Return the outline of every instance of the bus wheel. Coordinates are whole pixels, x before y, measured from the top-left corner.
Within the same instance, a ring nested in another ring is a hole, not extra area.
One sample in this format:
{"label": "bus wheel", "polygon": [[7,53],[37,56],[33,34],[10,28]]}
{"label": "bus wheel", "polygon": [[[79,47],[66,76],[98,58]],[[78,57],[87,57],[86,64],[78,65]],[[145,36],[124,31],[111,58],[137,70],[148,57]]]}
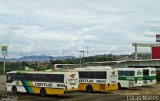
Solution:
{"label": "bus wheel", "polygon": [[12,91],[15,96],[17,93],[17,89],[14,85],[12,88]]}
{"label": "bus wheel", "polygon": [[122,89],[121,88],[121,84],[119,82],[118,84],[118,90]]}
{"label": "bus wheel", "polygon": [[91,85],[87,85],[86,90],[88,93],[94,92],[93,91],[93,87]]}
{"label": "bus wheel", "polygon": [[45,96],[47,95],[46,92],[45,88],[41,88],[40,93],[40,95],[44,97]]}

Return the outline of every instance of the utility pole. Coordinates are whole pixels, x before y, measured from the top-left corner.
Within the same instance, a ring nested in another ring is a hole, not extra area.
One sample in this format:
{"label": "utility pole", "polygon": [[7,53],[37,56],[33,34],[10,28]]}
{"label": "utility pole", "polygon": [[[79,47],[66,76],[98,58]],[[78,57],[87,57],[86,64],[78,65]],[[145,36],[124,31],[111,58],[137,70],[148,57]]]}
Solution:
{"label": "utility pole", "polygon": [[6,70],[5,69],[6,69],[5,64],[5,54],[4,56],[4,75]]}
{"label": "utility pole", "polygon": [[84,65],[84,51],[78,51],[82,53],[83,53],[82,65],[83,63]]}
{"label": "utility pole", "polygon": [[81,64],[81,54],[79,55],[80,59],[80,69],[82,67]]}
{"label": "utility pole", "polygon": [[22,51],[21,53],[21,70],[23,65],[22,64],[23,64],[22,61]]}
{"label": "utility pole", "polygon": [[88,56],[88,48],[90,47],[87,47],[87,58]]}
{"label": "utility pole", "polygon": [[137,60],[137,44],[135,44],[135,60]]}
{"label": "utility pole", "polygon": [[5,58],[7,55],[7,47],[9,46],[5,45],[1,47],[1,51],[3,56],[4,56],[4,65],[3,63],[4,71],[4,75],[6,71],[5,61],[6,62]]}
{"label": "utility pole", "polygon": [[63,56],[62,60],[64,60],[64,52],[66,51],[63,51]]}

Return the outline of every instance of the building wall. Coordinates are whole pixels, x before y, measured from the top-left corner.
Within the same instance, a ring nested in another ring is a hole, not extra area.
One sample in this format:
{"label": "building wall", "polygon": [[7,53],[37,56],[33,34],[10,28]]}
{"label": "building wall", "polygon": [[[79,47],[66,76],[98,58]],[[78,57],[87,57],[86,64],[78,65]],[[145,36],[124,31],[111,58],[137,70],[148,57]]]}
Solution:
{"label": "building wall", "polygon": [[160,46],[158,47],[152,47],[152,59],[160,59]]}

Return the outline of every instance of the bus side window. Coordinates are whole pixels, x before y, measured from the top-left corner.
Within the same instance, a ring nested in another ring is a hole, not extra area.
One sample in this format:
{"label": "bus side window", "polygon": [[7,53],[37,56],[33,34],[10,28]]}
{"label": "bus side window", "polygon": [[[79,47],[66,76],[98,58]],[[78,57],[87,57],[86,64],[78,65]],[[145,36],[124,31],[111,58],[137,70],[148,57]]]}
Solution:
{"label": "bus side window", "polygon": [[45,81],[48,82],[52,82],[53,80],[52,74],[45,74]]}
{"label": "bus side window", "polygon": [[45,74],[36,74],[37,81],[39,81],[44,82],[45,80]]}
{"label": "bus side window", "polygon": [[106,72],[96,72],[95,75],[95,77],[93,78],[98,79],[106,79]]}
{"label": "bus side window", "polygon": [[64,74],[46,74],[45,77],[45,81],[48,82],[62,83],[64,83]]}
{"label": "bus side window", "polygon": [[60,83],[64,83],[64,74],[54,74],[53,77],[54,75],[54,80],[52,81]]}
{"label": "bus side window", "polygon": [[143,75],[148,76],[149,76],[149,70],[143,70]]}
{"label": "bus side window", "polygon": [[79,78],[85,78],[85,72],[79,72]]}
{"label": "bus side window", "polygon": [[126,73],[123,71],[118,71],[118,76],[126,76],[124,74]]}

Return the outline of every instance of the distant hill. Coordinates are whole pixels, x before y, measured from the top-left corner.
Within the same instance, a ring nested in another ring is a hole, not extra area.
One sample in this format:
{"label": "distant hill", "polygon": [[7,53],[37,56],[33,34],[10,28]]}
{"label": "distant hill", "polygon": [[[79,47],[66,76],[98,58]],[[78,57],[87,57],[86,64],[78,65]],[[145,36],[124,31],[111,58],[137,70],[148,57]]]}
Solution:
{"label": "distant hill", "polygon": [[[43,55],[40,56],[34,55],[30,56],[25,56],[21,58],[6,58],[6,61],[22,61],[20,60],[25,61],[44,61],[55,60],[59,60],[72,59],[77,57],[71,56],[63,56],[65,57],[59,56],[55,57],[51,56],[47,56]],[[3,61],[3,58],[0,58],[0,61]]]}

